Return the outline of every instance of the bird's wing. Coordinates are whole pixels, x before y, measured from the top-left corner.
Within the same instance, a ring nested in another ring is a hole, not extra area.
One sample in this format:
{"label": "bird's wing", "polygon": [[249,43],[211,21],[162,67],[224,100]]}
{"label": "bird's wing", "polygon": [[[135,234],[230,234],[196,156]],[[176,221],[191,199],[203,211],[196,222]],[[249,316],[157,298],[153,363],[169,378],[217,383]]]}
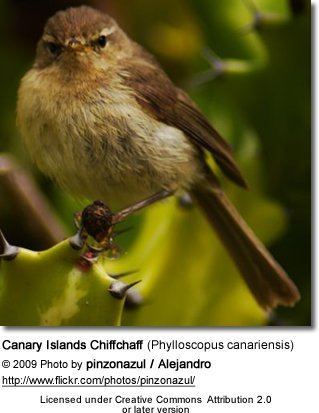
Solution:
{"label": "bird's wing", "polygon": [[142,59],[135,59],[134,63],[126,62],[123,66],[122,76],[124,84],[132,90],[138,103],[155,118],[160,121],[181,130],[198,146],[204,148],[212,153],[216,162],[227,177],[240,186],[248,187],[234,159],[231,146],[226,142],[203,115],[186,93],[176,87],[152,57],[145,52]]}

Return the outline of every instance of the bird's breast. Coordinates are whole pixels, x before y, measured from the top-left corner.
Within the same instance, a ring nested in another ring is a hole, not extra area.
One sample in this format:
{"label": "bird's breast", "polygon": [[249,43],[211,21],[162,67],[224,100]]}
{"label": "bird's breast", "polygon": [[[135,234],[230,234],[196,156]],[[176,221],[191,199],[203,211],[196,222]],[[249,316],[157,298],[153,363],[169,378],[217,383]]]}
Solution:
{"label": "bird's breast", "polygon": [[33,69],[23,80],[19,91],[18,110],[18,122],[27,147],[32,157],[41,170],[75,195],[93,199],[102,198],[111,204],[113,198],[123,198],[123,203],[144,197],[164,188],[170,188],[188,185],[195,177],[197,172],[196,151],[181,131],[157,121],[139,107],[132,93],[119,85],[112,87],[100,87],[95,83],[89,87],[89,81],[83,88],[71,87],[61,87],[61,84],[52,82],[49,77],[43,78]]}

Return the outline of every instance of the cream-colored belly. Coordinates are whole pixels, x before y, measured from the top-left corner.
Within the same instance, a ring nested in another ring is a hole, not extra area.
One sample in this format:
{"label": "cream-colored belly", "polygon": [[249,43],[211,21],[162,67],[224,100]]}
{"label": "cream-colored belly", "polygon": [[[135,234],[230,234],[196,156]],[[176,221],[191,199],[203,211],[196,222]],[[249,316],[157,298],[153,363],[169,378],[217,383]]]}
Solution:
{"label": "cream-colored belly", "polygon": [[20,89],[18,109],[18,122],[28,150],[40,169],[55,180],[64,188],[77,197],[92,199],[102,199],[114,207],[123,206],[151,195],[163,189],[171,189],[188,188],[198,177],[198,163],[196,151],[181,131],[158,122],[143,112],[137,105],[134,98],[124,91],[122,93],[102,90],[77,98],[71,93],[65,93],[51,90],[50,97],[40,89],[34,88],[34,82],[25,78]]}

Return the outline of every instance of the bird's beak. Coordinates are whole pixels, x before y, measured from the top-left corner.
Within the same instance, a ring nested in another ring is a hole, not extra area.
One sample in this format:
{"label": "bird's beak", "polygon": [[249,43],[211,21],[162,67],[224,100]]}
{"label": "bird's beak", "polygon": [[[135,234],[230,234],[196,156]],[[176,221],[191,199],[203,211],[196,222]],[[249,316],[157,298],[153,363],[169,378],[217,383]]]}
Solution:
{"label": "bird's beak", "polygon": [[68,49],[74,51],[83,51],[85,49],[85,45],[79,40],[75,38],[73,38],[68,41],[67,46]]}

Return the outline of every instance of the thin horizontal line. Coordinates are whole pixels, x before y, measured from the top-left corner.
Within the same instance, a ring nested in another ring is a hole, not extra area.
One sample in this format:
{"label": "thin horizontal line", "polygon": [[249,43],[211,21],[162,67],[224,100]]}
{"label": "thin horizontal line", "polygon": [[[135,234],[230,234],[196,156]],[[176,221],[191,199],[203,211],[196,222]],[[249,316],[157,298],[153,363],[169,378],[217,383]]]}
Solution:
{"label": "thin horizontal line", "polygon": [[194,385],[2,385],[3,388],[12,387],[36,387],[34,388],[45,387],[51,388],[56,387],[73,387],[88,388],[92,387],[93,388],[101,388],[106,387],[104,388],[117,387],[123,387],[121,388],[130,387],[138,388],[147,387],[165,387],[174,388],[179,387],[183,388],[190,387],[197,387]]}

